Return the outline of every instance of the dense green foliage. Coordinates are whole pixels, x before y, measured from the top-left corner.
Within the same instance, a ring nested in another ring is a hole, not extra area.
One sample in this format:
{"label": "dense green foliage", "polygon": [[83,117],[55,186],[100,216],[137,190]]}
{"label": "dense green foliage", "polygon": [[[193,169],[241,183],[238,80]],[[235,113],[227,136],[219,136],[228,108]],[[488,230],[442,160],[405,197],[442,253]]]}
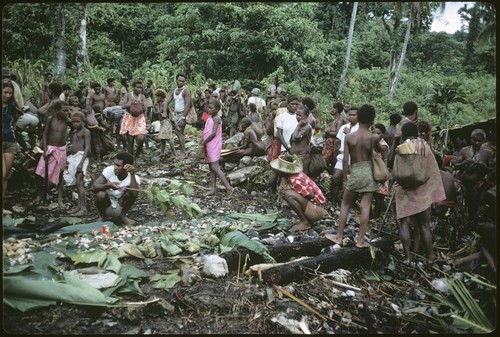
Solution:
{"label": "dense green foliage", "polygon": [[[344,61],[352,4],[347,2],[327,3],[232,3],[87,3],[87,55],[84,73],[78,74],[75,61],[81,44],[79,33],[83,5],[79,3],[64,3],[65,50],[66,58],[65,81],[75,89],[78,79],[96,79],[103,84],[107,76],[152,79],[156,87],[173,87],[176,73],[186,73],[190,88],[205,88],[211,83],[221,86],[238,79],[247,91],[258,85],[264,93],[278,75],[287,92],[317,97],[323,124],[328,120],[331,103],[336,100],[353,104],[373,103],[378,111],[378,121],[387,122],[390,113],[401,112],[402,103],[411,98],[419,104],[422,118],[442,127],[444,117],[450,125],[464,124],[494,116],[496,104],[496,62],[494,30],[489,34],[496,21],[496,12],[490,3],[478,3],[462,9],[461,14],[470,27],[453,34],[428,32],[432,19],[428,10],[439,7],[439,3],[424,3],[409,5],[394,3],[360,3],[356,20],[348,72],[340,97],[335,97]],[[55,57],[54,4],[10,4],[3,10],[3,64],[17,74],[25,96],[41,97],[43,73],[48,70],[55,71]],[[393,64],[399,57],[411,9],[416,11],[402,71],[393,101],[386,98]],[[460,88],[467,96],[465,101],[453,101],[446,105],[425,98],[447,83],[461,83]]]}

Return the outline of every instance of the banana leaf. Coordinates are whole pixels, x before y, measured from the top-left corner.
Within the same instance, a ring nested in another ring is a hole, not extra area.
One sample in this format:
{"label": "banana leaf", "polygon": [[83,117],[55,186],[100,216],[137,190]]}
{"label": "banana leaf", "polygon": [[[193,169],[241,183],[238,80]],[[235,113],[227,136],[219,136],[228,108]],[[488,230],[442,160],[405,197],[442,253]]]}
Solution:
{"label": "banana leaf", "polygon": [[246,248],[260,255],[264,258],[266,262],[271,263],[276,263],[275,259],[270,255],[266,246],[260,242],[253,240],[249,238],[243,233],[239,231],[234,231],[226,233],[222,236],[220,241],[221,245],[231,247],[241,247]]}
{"label": "banana leaf", "polygon": [[105,305],[110,303],[106,297],[99,291],[77,277],[65,271],[64,276],[65,283],[42,280],[31,280],[24,277],[16,276],[4,276],[3,282],[4,298],[4,303],[19,311],[24,312],[37,308],[55,304],[59,301],[67,303],[86,305]]}

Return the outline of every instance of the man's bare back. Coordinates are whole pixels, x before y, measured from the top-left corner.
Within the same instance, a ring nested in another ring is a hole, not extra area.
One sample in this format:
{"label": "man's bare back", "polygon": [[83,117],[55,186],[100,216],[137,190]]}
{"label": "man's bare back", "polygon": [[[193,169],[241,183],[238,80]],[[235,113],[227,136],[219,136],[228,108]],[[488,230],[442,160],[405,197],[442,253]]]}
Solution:
{"label": "man's bare back", "polygon": [[379,151],[383,150],[379,147],[379,137],[367,130],[360,127],[355,133],[349,133],[346,137],[346,143],[349,152],[351,163],[352,164],[359,162],[372,160],[372,153],[373,147]]}

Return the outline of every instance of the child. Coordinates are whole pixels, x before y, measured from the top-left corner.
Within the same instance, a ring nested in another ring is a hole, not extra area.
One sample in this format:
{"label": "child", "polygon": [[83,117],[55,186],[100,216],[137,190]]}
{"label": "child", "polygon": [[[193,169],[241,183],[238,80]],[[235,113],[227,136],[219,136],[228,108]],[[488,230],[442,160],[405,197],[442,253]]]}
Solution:
{"label": "child", "polygon": [[64,209],[66,205],[62,202],[63,184],[63,173],[66,162],[66,150],[67,128],[69,121],[69,108],[62,101],[58,101],[53,104],[54,115],[49,116],[43,132],[42,143],[43,154],[40,158],[36,171],[37,175],[45,179],[45,186],[39,184],[39,192],[37,197],[34,201],[35,205],[40,203],[42,197],[46,197],[47,191],[46,189],[48,182],[56,184],[58,192],[58,203],[60,209]]}
{"label": "child", "polygon": [[165,150],[166,142],[168,142],[173,156],[175,156],[175,147],[172,139],[173,133],[173,127],[171,122],[169,118],[170,111],[165,101],[167,94],[164,89],[157,89],[155,93],[157,103],[156,107],[160,123],[160,129],[158,134],[158,138],[160,141],[160,156],[163,157],[165,156]]}
{"label": "child", "polygon": [[207,109],[211,116],[206,121],[201,143],[200,144],[205,147],[206,157],[206,161],[209,165],[210,169],[210,179],[211,189],[206,195],[208,196],[215,195],[217,191],[216,182],[216,177],[219,177],[226,189],[227,197],[231,196],[235,190],[230,184],[224,174],[219,164],[219,161],[221,157],[222,143],[222,121],[218,114],[222,104],[217,100],[211,100],[208,105]]}
{"label": "child", "polygon": [[[384,202],[385,196],[389,195],[389,179],[384,182],[379,184],[379,189],[375,192],[374,197],[374,201],[373,218],[378,218],[382,213],[384,206]],[[383,150],[382,152],[373,151],[373,157],[377,156],[383,159],[386,165],[389,154],[389,146],[384,139],[384,137],[386,130],[385,126],[382,124],[375,124],[373,128],[373,133],[379,136],[380,140],[379,143]]]}
{"label": "child", "polygon": [[83,110],[86,115],[85,123],[86,121],[86,126],[90,132],[90,138],[92,153],[95,157],[95,158],[99,163],[101,160],[101,136],[103,129],[99,124],[97,117],[102,118],[102,111],[99,106],[95,105],[89,111]]}
{"label": "child", "polygon": [[312,128],[307,122],[310,112],[307,106],[301,104],[297,109],[296,116],[298,124],[291,136],[290,140],[291,146],[291,154],[297,154],[301,158],[303,165],[303,170],[306,175],[310,174],[309,173],[310,155],[310,146],[311,138],[313,133]]}
{"label": "child", "polygon": [[[345,142],[343,164],[343,171],[344,181],[348,178],[341,205],[339,220],[339,227],[336,237],[331,234],[326,234],[325,237],[338,244],[342,244],[344,228],[346,224],[348,211],[354,203],[356,199],[356,193],[361,193],[361,198],[360,209],[361,213],[360,220],[360,227],[356,247],[361,248],[370,247],[369,243],[365,242],[364,238],[367,228],[373,193],[378,190],[378,183],[373,179],[372,158],[372,152],[374,148],[381,153],[382,149],[379,144],[380,140],[379,136],[370,132],[369,128],[373,123],[375,116],[375,109],[372,105],[364,104],[359,110],[357,116],[359,127],[356,132],[345,135]],[[351,161],[350,166],[350,174],[347,176],[349,168],[349,156]]]}
{"label": "child", "polygon": [[74,216],[80,216],[85,215],[87,211],[86,204],[86,194],[84,184],[84,177],[86,173],[89,161],[88,157],[90,150],[90,131],[84,127],[85,115],[81,112],[76,112],[72,115],[71,119],[74,130],[71,140],[71,147],[69,151],[71,154],[67,157],[68,167],[64,175],[67,185],[72,185],[76,184],[78,195],[78,206],[68,212]]}

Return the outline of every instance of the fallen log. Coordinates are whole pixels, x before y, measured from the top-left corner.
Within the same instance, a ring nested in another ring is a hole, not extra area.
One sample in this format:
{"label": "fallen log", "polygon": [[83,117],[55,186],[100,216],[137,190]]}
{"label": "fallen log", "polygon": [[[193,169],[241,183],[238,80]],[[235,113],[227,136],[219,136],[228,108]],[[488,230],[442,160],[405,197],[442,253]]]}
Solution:
{"label": "fallen log", "polygon": [[[330,253],[302,260],[292,263],[275,267],[262,271],[262,278],[265,283],[283,285],[296,281],[300,281],[313,274],[312,272],[316,270],[324,273],[328,273],[336,269],[340,268],[368,266],[373,262],[371,254],[371,249],[366,248],[346,247]],[[386,238],[381,239],[371,244],[385,254],[376,251],[375,256],[382,258],[394,249],[393,240]]]}
{"label": "fallen log", "polygon": [[[304,241],[299,241],[291,243],[285,243],[277,245],[266,245],[270,255],[278,262],[283,262],[287,261],[291,258],[303,256],[318,256],[323,248],[333,245],[332,241],[325,238],[320,238]],[[265,262],[262,256],[251,251],[245,248],[239,248],[223,254],[220,256],[226,260],[230,272],[240,270],[242,269],[246,259],[246,267]]]}

